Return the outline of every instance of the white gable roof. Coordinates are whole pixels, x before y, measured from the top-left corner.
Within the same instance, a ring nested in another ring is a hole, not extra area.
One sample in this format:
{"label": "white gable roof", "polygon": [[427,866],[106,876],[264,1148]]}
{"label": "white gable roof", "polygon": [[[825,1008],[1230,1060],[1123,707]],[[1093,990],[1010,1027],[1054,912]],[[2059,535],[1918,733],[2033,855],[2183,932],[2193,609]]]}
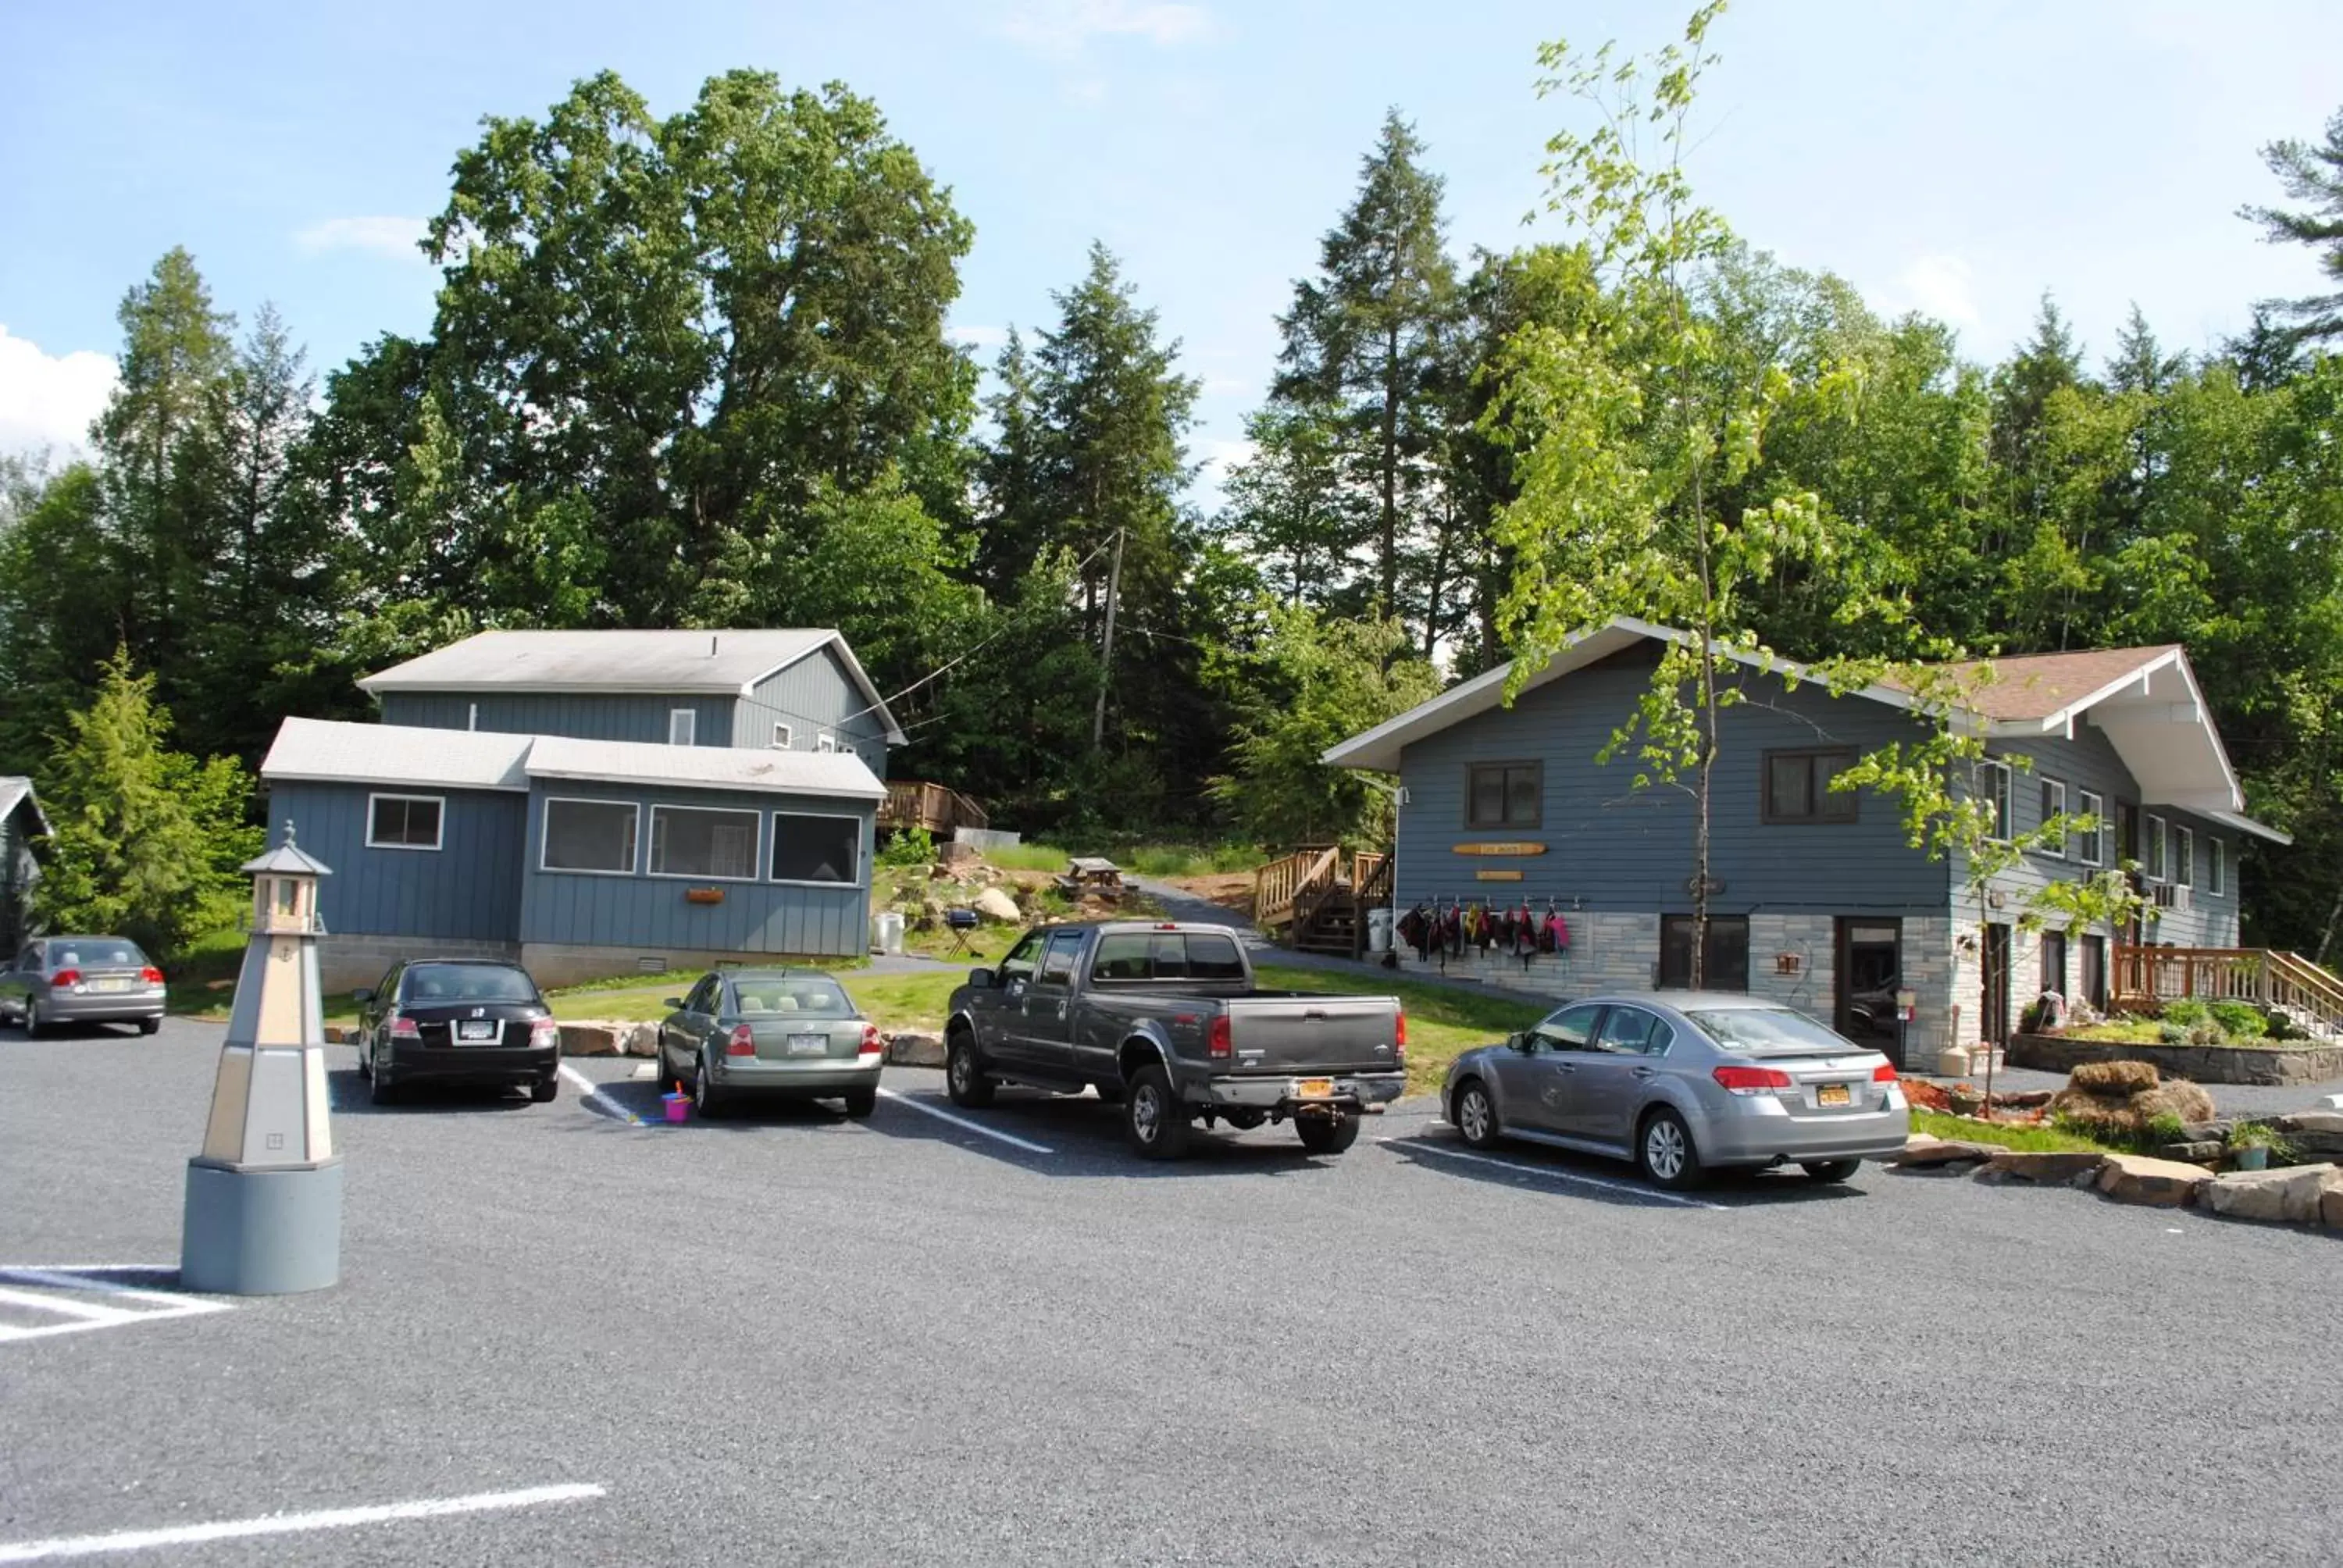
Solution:
{"label": "white gable roof", "polygon": [[524,791],[529,788],[524,764],[535,737],[507,733],[436,729],[289,718],[285,719],[260,769],[262,779],[273,781],[343,782]]}
{"label": "white gable roof", "polygon": [[721,789],[883,801],[886,787],[852,751],[815,752],[686,747],[546,737],[537,738],[527,760],[529,778],[652,784],[684,788]]}
{"label": "white gable roof", "polygon": [[464,691],[680,694],[749,697],[758,684],[824,648],[834,646],[852,681],[884,727],[889,745],[903,744],[905,737],[840,631],[829,628],[724,629],[495,630],[483,632],[358,680],[359,688],[376,696],[392,692]]}
{"label": "white gable roof", "polygon": [[0,820],[4,820],[22,805],[28,805],[39,831],[45,834],[50,830],[48,823],[35,797],[32,781],[24,776],[0,776]]}

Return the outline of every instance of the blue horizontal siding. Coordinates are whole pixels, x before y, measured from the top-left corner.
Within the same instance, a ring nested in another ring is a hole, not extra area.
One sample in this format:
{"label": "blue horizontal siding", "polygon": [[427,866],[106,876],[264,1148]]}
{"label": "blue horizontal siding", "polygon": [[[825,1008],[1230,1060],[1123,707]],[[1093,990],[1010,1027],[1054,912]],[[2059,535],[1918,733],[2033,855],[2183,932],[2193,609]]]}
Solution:
{"label": "blue horizontal siding", "polygon": [[[522,879],[521,940],[527,942],[632,947],[649,951],[681,949],[748,953],[843,956],[861,953],[867,947],[870,873],[875,812],[872,803],[733,791],[637,788],[612,784],[541,780],[529,795]],[[650,877],[646,871],[651,835],[649,808],[654,804],[752,810],[760,816],[759,874],[769,865],[774,811],[850,817],[860,824],[861,885],[836,888]],[[538,870],[546,800],[553,797],[623,801],[640,806],[637,868],[628,876]],[[724,901],[709,906],[686,901],[687,888],[720,887]]]}
{"label": "blue horizontal siding", "polygon": [[[510,941],[519,928],[520,869],[527,800],[518,792],[467,791],[354,785],[281,782],[269,787],[270,842],[281,842],[289,819],[300,848],[329,867],[333,874],[320,880],[320,910],[329,933]],[[438,796],[444,800],[441,849],[369,849],[366,843],[369,795],[378,792]]]}
{"label": "blue horizontal siding", "polygon": [[736,699],[719,696],[617,693],[571,694],[518,692],[392,692],[380,698],[384,723],[394,725],[667,744],[670,709],[687,708],[695,712],[695,746],[729,748],[733,743]]}

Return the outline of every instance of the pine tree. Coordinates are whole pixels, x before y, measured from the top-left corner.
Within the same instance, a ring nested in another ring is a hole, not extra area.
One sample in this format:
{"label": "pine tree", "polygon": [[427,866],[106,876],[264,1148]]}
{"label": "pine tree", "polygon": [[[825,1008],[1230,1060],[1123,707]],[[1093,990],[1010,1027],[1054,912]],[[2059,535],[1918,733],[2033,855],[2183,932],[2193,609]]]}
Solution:
{"label": "pine tree", "polygon": [[[2343,109],[2328,120],[2323,142],[2314,144],[2289,137],[2264,146],[2263,158],[2290,198],[2308,205],[2301,211],[2247,204],[2239,215],[2262,226],[2269,241],[2299,243],[2313,247],[2319,270],[2328,279],[2343,286]],[[2336,292],[2265,303],[2265,309],[2293,323],[2288,334],[2296,343],[2325,341],[2343,335],[2343,287]]]}

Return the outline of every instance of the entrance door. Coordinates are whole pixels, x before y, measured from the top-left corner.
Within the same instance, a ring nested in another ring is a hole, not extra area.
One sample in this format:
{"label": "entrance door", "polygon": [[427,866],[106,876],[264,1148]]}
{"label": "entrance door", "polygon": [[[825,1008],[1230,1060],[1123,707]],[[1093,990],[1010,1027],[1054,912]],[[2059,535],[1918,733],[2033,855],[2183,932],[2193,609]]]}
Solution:
{"label": "entrance door", "polygon": [[1994,923],[1985,926],[1982,953],[1982,1011],[1979,1038],[1993,1044],[2006,1045],[2010,1035],[2010,984],[2013,928],[2006,924]]}
{"label": "entrance door", "polygon": [[1836,921],[1835,1029],[1847,1039],[1887,1054],[1894,1060],[1899,1056],[1900,1030],[1895,1010],[1896,992],[1901,981],[1900,920],[1842,918]]}
{"label": "entrance door", "polygon": [[2079,997],[2096,1010],[2105,1010],[2107,1004],[2106,967],[2107,960],[2105,938],[2093,934],[2083,936],[2080,945],[2080,971]]}

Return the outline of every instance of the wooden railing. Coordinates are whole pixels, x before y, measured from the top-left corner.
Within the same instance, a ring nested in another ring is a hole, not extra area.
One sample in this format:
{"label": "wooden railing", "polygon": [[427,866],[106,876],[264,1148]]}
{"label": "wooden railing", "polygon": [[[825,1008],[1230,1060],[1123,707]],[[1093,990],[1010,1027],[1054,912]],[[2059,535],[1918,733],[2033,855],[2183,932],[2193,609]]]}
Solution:
{"label": "wooden railing", "polygon": [[1254,895],[1255,923],[1267,927],[1289,923],[1294,919],[1296,900],[1322,887],[1332,885],[1340,866],[1340,846],[1307,847],[1262,867],[1256,874]]}
{"label": "wooden railing", "polygon": [[887,798],[879,813],[879,825],[891,829],[920,828],[947,834],[960,827],[980,829],[989,828],[989,815],[975,800],[946,786],[930,782],[898,780],[887,784]]}
{"label": "wooden railing", "polygon": [[1389,905],[1393,897],[1394,864],[1393,857],[1388,854],[1363,851],[1353,856],[1353,889],[1360,909],[1364,910]]}
{"label": "wooden railing", "polygon": [[2246,1001],[2265,1007],[2295,1009],[2316,1018],[2330,1030],[2343,1031],[2343,981],[2299,955],[2277,950],[2178,948],[2118,945],[2114,951],[2109,985],[2111,1004],[2116,1007],[2155,1006],[2179,1000]]}

